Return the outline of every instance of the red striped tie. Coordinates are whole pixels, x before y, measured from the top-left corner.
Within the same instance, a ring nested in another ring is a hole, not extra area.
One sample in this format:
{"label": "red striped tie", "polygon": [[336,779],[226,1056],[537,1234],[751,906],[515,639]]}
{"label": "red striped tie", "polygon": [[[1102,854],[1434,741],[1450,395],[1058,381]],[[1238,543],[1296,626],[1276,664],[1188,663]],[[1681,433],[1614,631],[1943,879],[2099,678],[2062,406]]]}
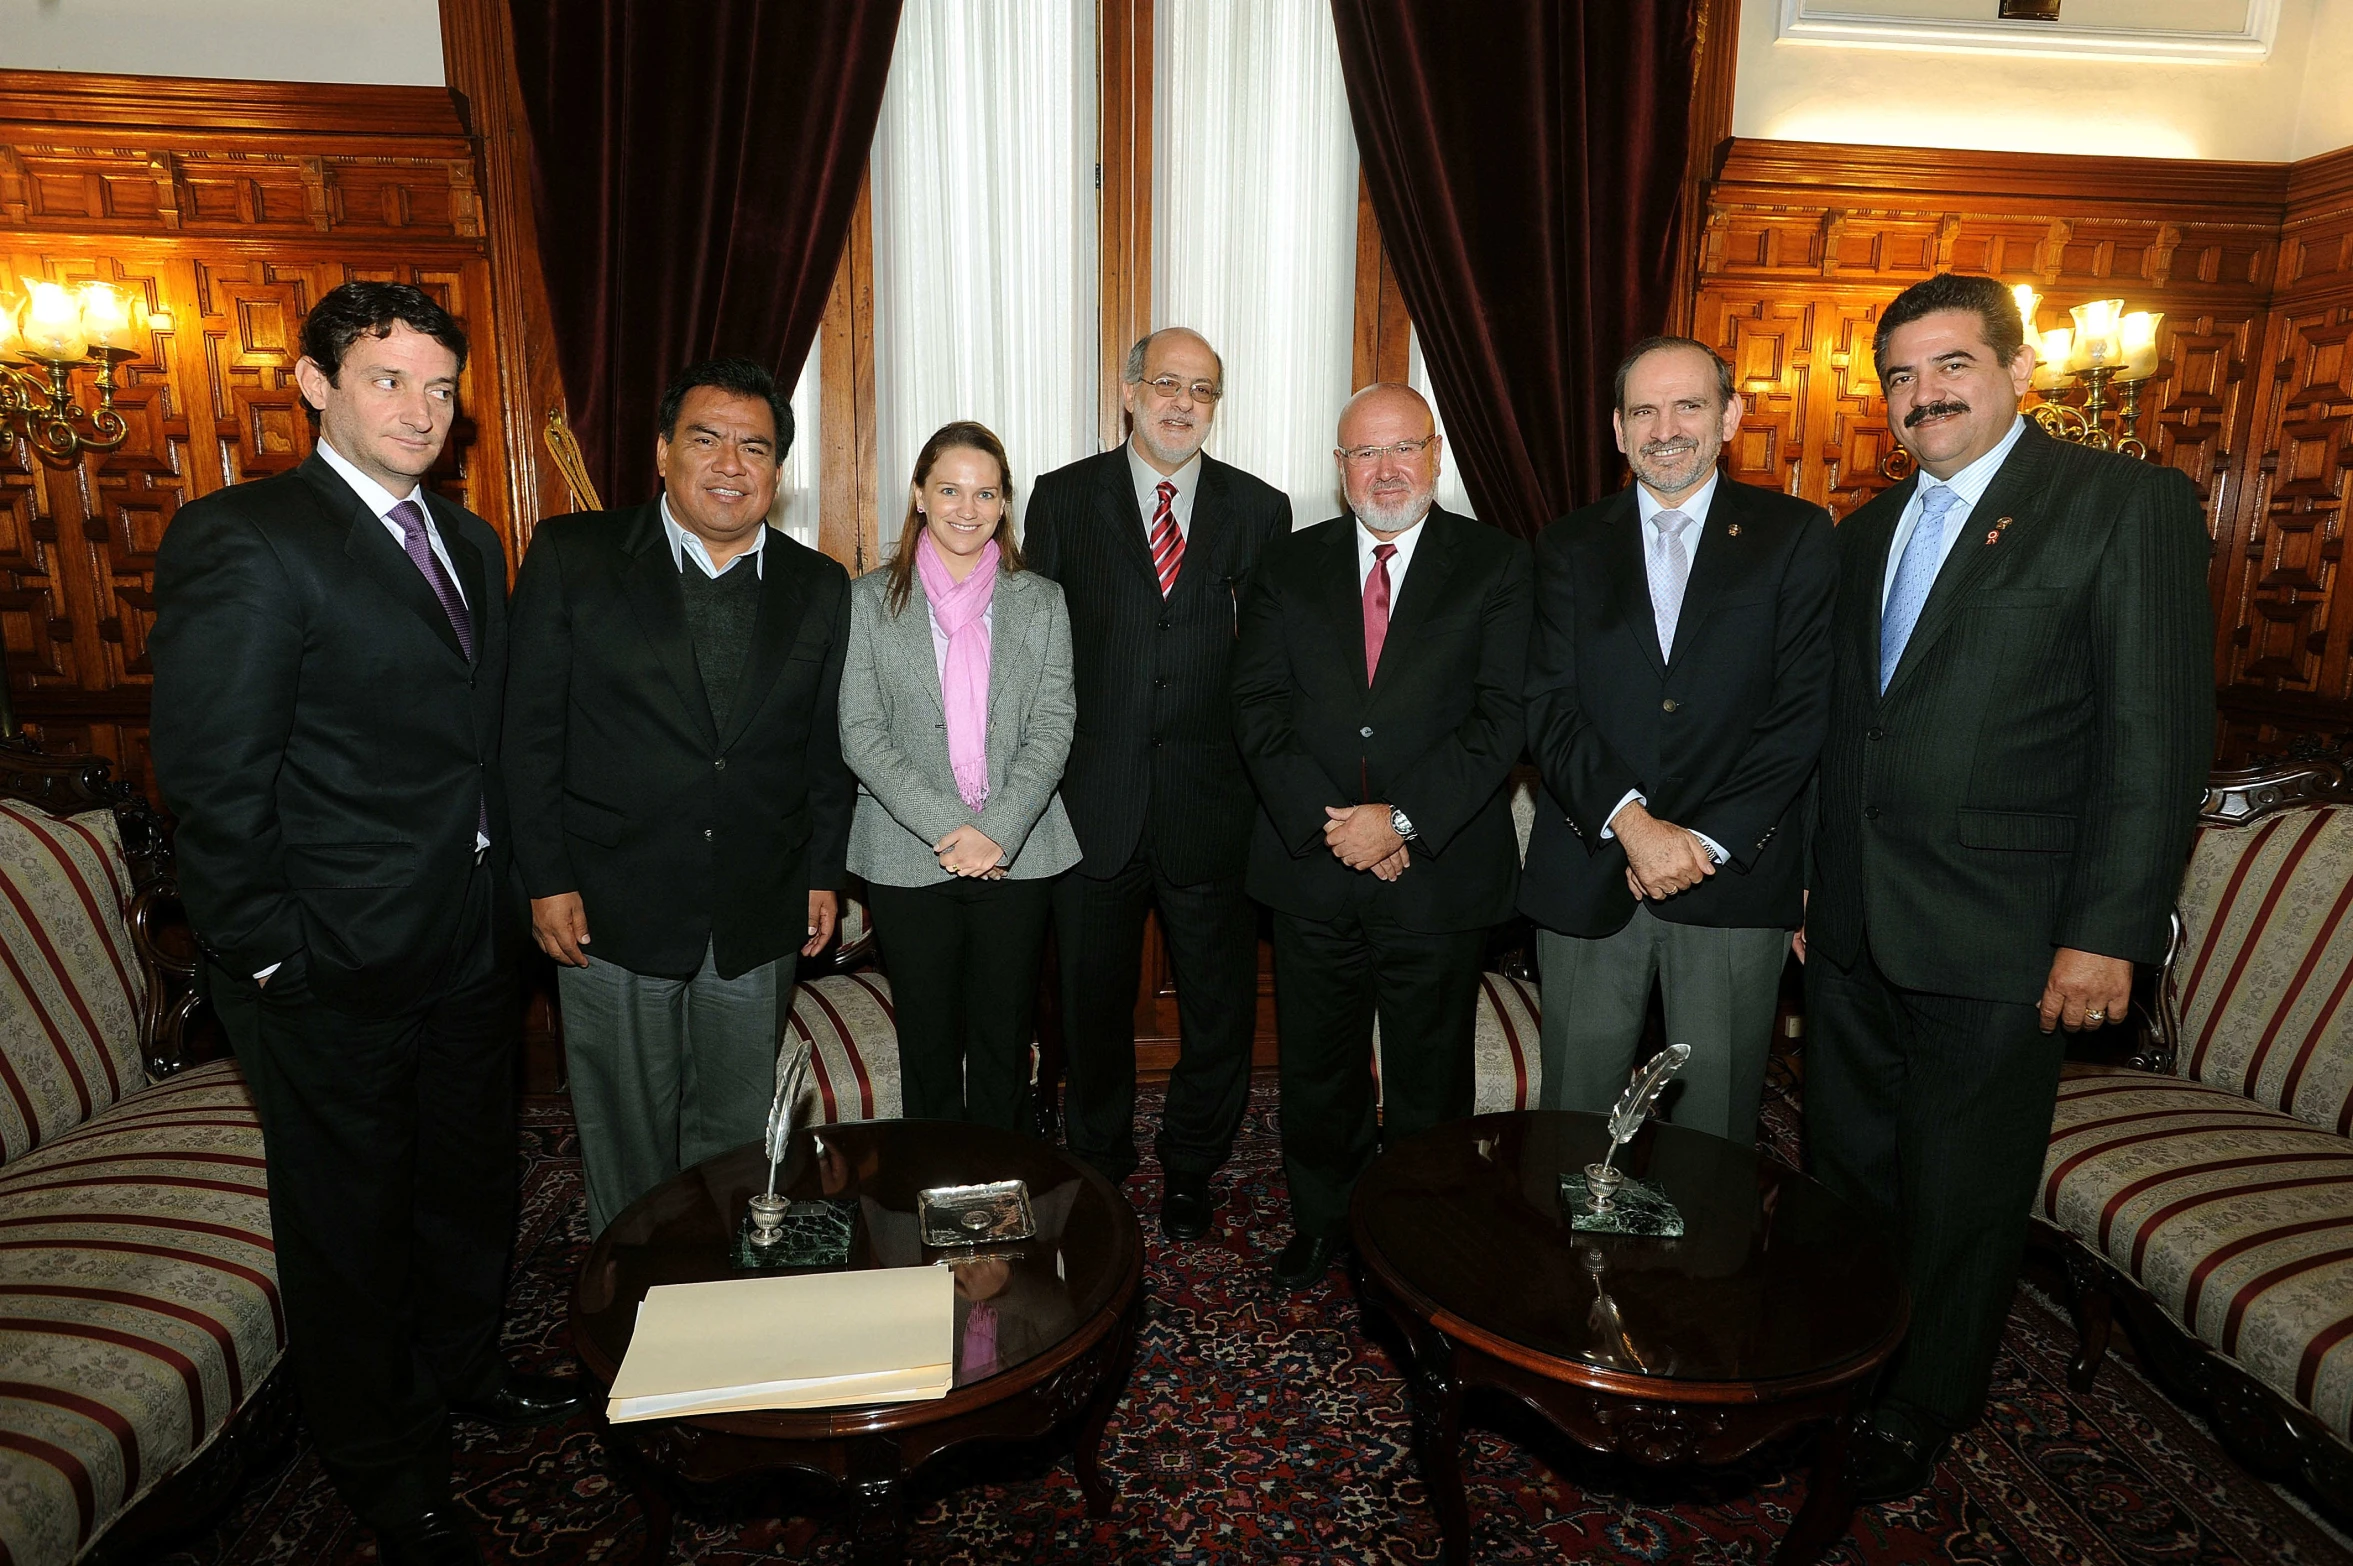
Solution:
{"label": "red striped tie", "polygon": [[1160,588],[1165,598],[1172,590],[1182,565],[1185,543],[1173,516],[1172,503],[1177,487],[1173,482],[1164,480],[1157,487],[1157,504],[1152,521],[1151,546]]}

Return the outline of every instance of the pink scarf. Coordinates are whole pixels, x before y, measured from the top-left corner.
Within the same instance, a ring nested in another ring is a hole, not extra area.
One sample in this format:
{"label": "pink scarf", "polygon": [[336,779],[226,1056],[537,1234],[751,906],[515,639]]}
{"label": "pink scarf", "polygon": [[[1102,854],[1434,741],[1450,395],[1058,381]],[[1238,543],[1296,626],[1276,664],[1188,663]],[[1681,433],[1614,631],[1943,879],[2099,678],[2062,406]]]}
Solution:
{"label": "pink scarf", "polygon": [[969,808],[979,811],[989,794],[986,741],[991,655],[990,632],[984,618],[990,607],[997,578],[1000,550],[993,538],[984,548],[970,573],[960,582],[954,581],[927,529],[917,549],[916,566],[932,615],[949,640],[941,681],[949,754],[960,796]]}

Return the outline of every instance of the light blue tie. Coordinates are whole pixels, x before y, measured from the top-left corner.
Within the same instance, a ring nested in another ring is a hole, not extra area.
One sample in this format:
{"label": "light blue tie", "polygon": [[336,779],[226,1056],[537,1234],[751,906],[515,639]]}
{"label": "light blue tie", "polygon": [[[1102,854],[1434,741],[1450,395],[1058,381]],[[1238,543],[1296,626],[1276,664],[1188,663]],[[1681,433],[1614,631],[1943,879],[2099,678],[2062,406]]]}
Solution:
{"label": "light blue tie", "polygon": [[1891,680],[1937,576],[1944,554],[1944,521],[1961,497],[1951,487],[1940,484],[1926,488],[1921,514],[1910,537],[1885,604],[1882,617],[1880,690],[1883,695]]}

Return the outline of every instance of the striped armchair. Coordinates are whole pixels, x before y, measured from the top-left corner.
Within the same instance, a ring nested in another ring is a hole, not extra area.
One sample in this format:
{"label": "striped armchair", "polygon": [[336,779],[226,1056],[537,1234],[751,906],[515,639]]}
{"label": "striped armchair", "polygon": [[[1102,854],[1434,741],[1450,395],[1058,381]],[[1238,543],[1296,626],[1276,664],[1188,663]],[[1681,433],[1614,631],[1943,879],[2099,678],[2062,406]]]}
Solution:
{"label": "striped armchair", "polygon": [[291,1395],[274,1371],[283,1347],[259,1124],[234,1061],[190,1062],[192,946],[179,926],[161,824],[144,802],[106,778],[106,762],[46,756],[18,740],[0,740],[0,1560],[26,1566],[137,1559],[160,1538],[201,1521],[292,1429]]}
{"label": "striped armchair", "polygon": [[2338,765],[2319,763],[2215,777],[2180,895],[2175,948],[2162,975],[2147,1049],[2126,1067],[2070,1063],[2063,1078],[2035,1217],[2064,1257],[2082,1343],[2070,1379],[2087,1388],[2104,1356],[2115,1311],[2121,1306],[2143,1356],[2181,1397],[2207,1410],[2233,1451],[2256,1473],[2295,1479],[2341,1522],[2353,1522],[2353,792]]}

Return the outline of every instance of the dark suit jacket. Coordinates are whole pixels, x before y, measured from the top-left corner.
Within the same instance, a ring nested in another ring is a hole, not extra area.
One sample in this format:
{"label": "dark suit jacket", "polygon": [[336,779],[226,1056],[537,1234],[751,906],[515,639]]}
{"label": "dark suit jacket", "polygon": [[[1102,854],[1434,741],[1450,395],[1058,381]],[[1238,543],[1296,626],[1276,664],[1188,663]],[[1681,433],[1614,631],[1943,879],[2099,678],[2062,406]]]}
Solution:
{"label": "dark suit jacket", "polygon": [[1812,950],[1850,967],[1866,947],[1894,984],[1935,993],[2028,1004],[2040,999],[2056,947],[2159,962],[2213,748],[2212,623],[2205,579],[2211,548],[2189,480],[2180,471],[2054,440],[2030,426],[1999,471],[1947,556],[1884,697],[1878,691],[1881,592],[1893,530],[1916,483],[1894,485],[1840,526],[1831,726],[1821,765],[1807,933]]}
{"label": "dark suit jacket", "polygon": [[576,890],[582,897],[594,955],[646,975],[691,978],[712,946],[718,975],[731,978],[802,946],[807,890],[841,887],[854,786],[839,751],[837,699],[849,627],[848,576],[838,564],[773,530],[765,541],[759,613],[726,732],[716,730],[696,666],[678,568],[655,504],[549,520],[538,529],[517,578],[505,756],[523,884],[533,899]]}
{"label": "dark suit jacket", "polygon": [[[1367,688],[1354,518],[1345,516],[1271,541],[1245,598],[1233,679],[1234,727],[1260,801],[1247,882],[1250,896],[1300,918],[1332,919],[1372,898],[1405,928],[1437,933],[1481,928],[1510,917],[1519,859],[1505,785],[1522,748],[1525,661],[1531,615],[1531,577],[1527,547],[1497,530],[1433,507],[1395,601],[1378,674]],[[1410,868],[1393,884],[1345,867],[1324,844],[1325,806],[1384,801],[1406,812],[1417,832]]]}
{"label": "dark suit jacket", "polygon": [[179,882],[197,935],[227,972],[241,977],[283,961],[330,1007],[381,1016],[418,1004],[444,970],[474,864],[478,806],[485,804],[501,882],[509,829],[497,764],[507,640],[504,554],[496,534],[480,518],[428,492],[427,503],[469,607],[476,656],[469,662],[434,592],[387,529],[324,459],[314,454],[293,472],[220,490],[178,510],[157,558],[152,742],[159,786],[176,817]]}
{"label": "dark suit jacket", "polygon": [[1678,923],[1731,928],[1795,927],[1802,922],[1805,795],[1827,724],[1835,554],[1830,518],[1818,505],[1720,477],[1696,548],[1669,659],[1662,659],[1649,593],[1644,534],[1632,488],[1551,525],[1536,544],[1536,625],[1528,676],[1529,746],[1544,779],[1520,890],[1519,908],[1540,924],[1571,935],[1601,937],[1622,929],[1635,910],[1622,843],[1599,835],[1626,792],[1639,789],[1652,815],[1705,834],[1724,848],[1729,861],[1697,886],[1651,905],[1655,916]]}
{"label": "dark suit jacket", "polygon": [[1025,516],[1024,558],[1029,568],[1062,584],[1072,630],[1078,718],[1060,792],[1085,856],[1079,873],[1105,878],[1122,869],[1145,839],[1163,876],[1186,886],[1243,873],[1255,803],[1233,736],[1228,682],[1241,594],[1268,541],[1290,531],[1288,497],[1243,470],[1203,457],[1178,583],[1163,600],[1124,445],[1039,477]]}

